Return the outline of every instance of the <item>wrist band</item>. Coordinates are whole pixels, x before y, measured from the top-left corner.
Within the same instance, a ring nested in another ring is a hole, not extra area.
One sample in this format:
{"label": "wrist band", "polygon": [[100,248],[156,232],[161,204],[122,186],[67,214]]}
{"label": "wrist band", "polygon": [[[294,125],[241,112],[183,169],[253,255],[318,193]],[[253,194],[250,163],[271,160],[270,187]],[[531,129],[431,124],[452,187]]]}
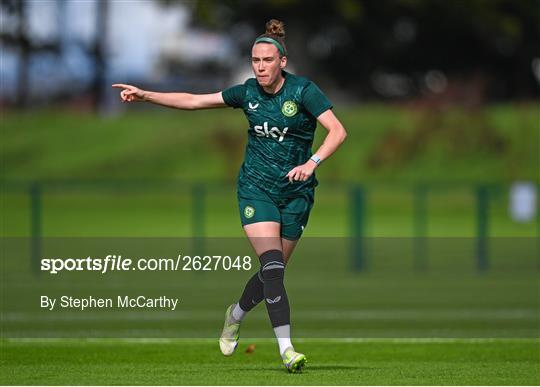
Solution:
{"label": "wrist band", "polygon": [[318,166],[322,161],[321,158],[315,154],[311,156],[310,159],[310,160],[314,161]]}

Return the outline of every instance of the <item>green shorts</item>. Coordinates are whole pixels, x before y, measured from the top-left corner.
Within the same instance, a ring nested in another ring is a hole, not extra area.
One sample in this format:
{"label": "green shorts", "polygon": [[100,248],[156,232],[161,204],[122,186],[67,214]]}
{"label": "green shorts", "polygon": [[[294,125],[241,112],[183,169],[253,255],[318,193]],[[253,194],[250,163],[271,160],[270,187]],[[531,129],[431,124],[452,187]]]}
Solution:
{"label": "green shorts", "polygon": [[298,240],[307,224],[310,212],[313,206],[314,198],[314,189],[308,190],[292,197],[276,197],[268,195],[265,191],[254,185],[243,183],[238,185],[238,200],[242,226],[243,225],[267,221],[274,221],[281,224],[281,237],[290,240]]}

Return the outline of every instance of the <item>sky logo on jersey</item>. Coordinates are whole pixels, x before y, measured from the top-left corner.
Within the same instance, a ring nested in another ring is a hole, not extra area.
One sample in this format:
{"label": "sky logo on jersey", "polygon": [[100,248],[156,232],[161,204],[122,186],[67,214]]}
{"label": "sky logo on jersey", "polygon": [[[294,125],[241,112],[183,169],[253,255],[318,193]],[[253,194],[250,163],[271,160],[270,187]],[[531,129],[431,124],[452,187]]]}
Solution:
{"label": "sky logo on jersey", "polygon": [[285,116],[290,117],[294,116],[297,113],[298,109],[298,108],[295,102],[290,100],[286,101],[285,101],[282,107],[282,112]]}
{"label": "sky logo on jersey", "polygon": [[286,133],[289,127],[285,127],[282,131],[278,128],[276,127],[268,128],[268,122],[264,122],[264,124],[262,125],[255,125],[254,128],[255,134],[260,137],[275,138],[277,138],[280,143],[283,140]]}

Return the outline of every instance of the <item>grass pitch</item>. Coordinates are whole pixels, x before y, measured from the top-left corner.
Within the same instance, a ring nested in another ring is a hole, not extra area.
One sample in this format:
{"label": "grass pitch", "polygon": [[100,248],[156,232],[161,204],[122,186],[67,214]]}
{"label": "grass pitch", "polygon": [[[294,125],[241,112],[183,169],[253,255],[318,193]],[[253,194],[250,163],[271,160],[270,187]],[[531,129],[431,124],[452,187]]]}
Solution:
{"label": "grass pitch", "polygon": [[[0,383],[4,385],[58,385],[62,384],[83,385],[332,385],[534,385],[540,384],[540,341],[536,339],[384,339],[360,340],[314,339],[296,340],[296,348],[308,355],[308,365],[302,374],[288,374],[282,365],[274,342],[264,339],[242,340],[235,355],[227,358],[220,354],[216,339],[199,339],[124,340],[112,339],[84,340],[38,340],[5,340],[1,342],[2,352]],[[254,353],[246,353],[245,349],[249,343],[256,343]]]}
{"label": "grass pitch", "polygon": [[[215,273],[176,277],[173,282],[133,276],[122,278],[122,291],[151,289],[183,298],[182,308],[176,313],[47,314],[20,307],[26,299],[37,306],[32,291],[62,294],[67,289],[85,294],[109,294],[111,288],[97,287],[96,280],[46,283],[28,271],[28,254],[13,268],[3,258],[2,285],[2,317],[0,347],[0,385],[326,385],[540,385],[540,315],[538,249],[532,250],[539,223],[517,224],[509,219],[507,188],[490,196],[489,233],[491,237],[489,273],[475,275],[473,239],[430,240],[425,271],[414,271],[417,259],[408,240],[370,240],[372,253],[367,259],[367,273],[350,273],[349,254],[337,253],[335,248],[348,246],[347,240],[301,242],[287,275],[289,295],[294,302],[294,336],[314,339],[294,340],[296,349],[305,353],[309,362],[303,375],[289,375],[282,366],[274,339],[243,339],[237,353],[229,359],[220,354],[216,339],[195,339],[216,336],[221,328],[224,305],[236,299],[248,273]],[[152,187],[152,179],[191,181],[234,180],[241,162],[245,138],[245,120],[241,114],[222,112],[135,112],[112,119],[50,112],[6,115],[4,178],[27,181],[46,179],[110,179],[141,179],[133,189],[74,184],[70,189],[45,189],[42,196],[41,231],[44,237],[88,237],[92,236],[167,237],[196,235],[193,225],[193,193],[189,184],[180,192]],[[328,161],[318,175],[321,181],[306,237],[350,237],[350,199],[347,187],[333,187],[333,181],[359,182],[435,180],[466,181],[538,179],[537,108],[512,106],[489,108],[486,123],[505,139],[505,149],[495,152],[484,149],[482,143],[463,144],[447,136],[460,131],[445,130],[433,138],[416,156],[404,163],[397,160],[383,168],[370,167],[370,156],[397,153],[380,148],[387,138],[413,139],[418,122],[414,112],[368,106],[338,112],[351,134],[345,147]],[[415,198],[410,186],[369,186],[366,198],[366,237],[409,238],[417,234],[413,217]],[[475,190],[473,185],[430,189],[424,236],[472,238],[477,234]],[[218,191],[206,190],[204,231],[206,236],[244,237],[238,221],[234,186],[225,186]],[[11,189],[0,192],[1,212],[0,233],[3,237],[28,236],[31,229],[29,192]],[[258,310],[243,329],[243,337],[271,335],[265,310]],[[435,124],[442,127],[476,128],[461,112],[454,112]],[[27,337],[150,337],[154,339],[23,339]],[[248,344],[257,344],[254,353],[244,353]],[[320,144],[324,132],[319,130],[316,144]],[[453,142],[460,145],[456,150],[446,149]],[[159,339],[179,335],[184,338]],[[323,248],[334,248],[330,255]]]}

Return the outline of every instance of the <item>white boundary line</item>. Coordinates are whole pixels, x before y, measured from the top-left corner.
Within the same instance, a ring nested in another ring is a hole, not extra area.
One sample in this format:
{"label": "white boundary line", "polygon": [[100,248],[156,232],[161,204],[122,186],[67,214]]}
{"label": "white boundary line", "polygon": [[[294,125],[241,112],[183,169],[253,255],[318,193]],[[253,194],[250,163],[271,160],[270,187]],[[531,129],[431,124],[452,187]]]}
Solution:
{"label": "white boundary line", "polygon": [[[342,310],[300,310],[295,312],[295,317],[318,320],[381,320],[379,319],[406,321],[419,319],[428,320],[467,320],[471,319],[494,320],[540,320],[540,310],[532,308],[480,309],[456,309],[452,308],[440,310],[410,309],[386,309]],[[195,321],[201,319],[222,319],[221,313],[204,310],[188,310],[173,312],[168,311],[160,312],[154,311],[150,312],[136,311],[109,311],[103,314],[92,311],[76,311],[59,312],[52,314],[44,314],[40,311],[34,312],[7,312],[2,314],[2,320],[8,322],[33,321],[128,321],[132,320],[171,321]],[[269,319],[266,314],[259,313],[252,316],[255,320]]]}
{"label": "white boundary line", "polygon": [[[540,338],[444,338],[439,338],[295,338],[294,341],[301,343],[392,343],[406,343],[481,343],[540,343]],[[217,343],[219,338],[1,338],[0,342],[17,343],[81,343],[85,342],[92,343],[107,343],[114,342],[144,344],[194,343]],[[243,343],[252,342],[275,342],[275,338],[242,338]]]}

